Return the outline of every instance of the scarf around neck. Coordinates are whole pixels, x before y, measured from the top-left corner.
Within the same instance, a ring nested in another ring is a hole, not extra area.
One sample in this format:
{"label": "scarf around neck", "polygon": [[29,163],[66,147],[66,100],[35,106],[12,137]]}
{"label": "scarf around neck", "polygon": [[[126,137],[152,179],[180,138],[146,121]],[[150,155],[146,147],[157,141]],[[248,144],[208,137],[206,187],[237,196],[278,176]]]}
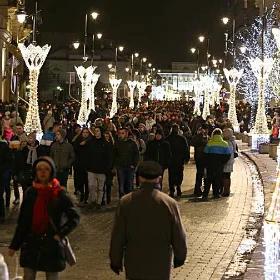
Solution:
{"label": "scarf around neck", "polygon": [[38,145],[34,146],[27,145],[29,146],[27,146],[28,150],[28,154],[26,163],[29,164],[33,165],[33,163],[37,160],[38,156],[37,155],[37,151]]}
{"label": "scarf around neck", "polygon": [[48,226],[50,221],[48,211],[48,206],[51,201],[56,198],[57,198],[59,194],[62,189],[57,179],[53,179],[48,186],[45,186],[39,183],[34,181],[33,184],[33,188],[38,191],[33,210],[32,227],[32,229],[33,233],[38,234],[43,234],[47,232]]}

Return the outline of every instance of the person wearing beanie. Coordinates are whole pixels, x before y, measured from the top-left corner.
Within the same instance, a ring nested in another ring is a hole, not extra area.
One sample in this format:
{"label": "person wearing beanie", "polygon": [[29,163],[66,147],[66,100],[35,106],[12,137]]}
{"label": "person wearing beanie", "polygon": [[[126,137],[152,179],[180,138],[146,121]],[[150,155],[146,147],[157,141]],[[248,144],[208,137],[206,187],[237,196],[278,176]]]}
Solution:
{"label": "person wearing beanie", "polygon": [[161,166],[157,162],[149,161],[144,161],[139,164],[137,173],[139,177],[140,185],[140,189],[125,196],[121,200],[117,209],[113,228],[111,236],[110,254],[110,265],[112,270],[118,275],[123,269],[123,261],[126,274],[126,279],[155,279],[170,280],[172,253],[173,250],[173,263],[175,268],[182,266],[185,262],[187,253],[186,234],[181,218],[178,206],[175,200],[167,195],[160,191],[160,185],[162,170]]}
{"label": "person wearing beanie", "polygon": [[56,141],[52,144],[50,152],[50,157],[54,160],[57,170],[57,178],[62,186],[66,188],[67,188],[67,183],[68,179],[69,171],[74,161],[75,157],[73,146],[69,143],[65,141],[66,133],[65,129],[59,128],[56,133]]}
{"label": "person wearing beanie", "polygon": [[33,181],[30,187],[25,194],[19,216],[14,236],[9,247],[8,255],[12,257],[16,251],[21,250],[20,259],[20,264],[24,269],[24,279],[36,279],[36,275],[37,271],[41,271],[46,272],[47,279],[58,279],[58,273],[64,270],[66,266],[66,262],[64,250],[60,244],[65,238],[69,234],[78,226],[80,218],[75,208],[73,203],[55,177],[56,174],[55,165],[52,159],[48,157],[41,157],[34,162],[33,167]]}
{"label": "person wearing beanie", "polygon": [[147,143],[146,151],[144,155],[144,160],[153,161],[158,162],[162,168],[162,178],[164,173],[164,172],[168,167],[170,162],[171,154],[170,146],[168,142],[164,140],[164,134],[162,129],[157,129],[155,135],[155,139]]}

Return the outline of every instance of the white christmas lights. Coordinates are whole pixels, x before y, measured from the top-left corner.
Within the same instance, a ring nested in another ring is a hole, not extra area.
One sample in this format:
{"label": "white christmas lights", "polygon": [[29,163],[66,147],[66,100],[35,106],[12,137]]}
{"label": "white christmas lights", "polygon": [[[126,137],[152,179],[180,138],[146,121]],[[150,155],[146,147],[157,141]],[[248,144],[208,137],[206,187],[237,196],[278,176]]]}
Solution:
{"label": "white christmas lights", "polygon": [[116,114],[118,109],[117,102],[117,91],[122,81],[122,79],[110,78],[109,80],[112,88],[113,90],[113,96],[112,105],[110,113],[110,118],[111,118]]}
{"label": "white christmas lights", "polygon": [[86,68],[83,66],[75,67],[76,71],[80,81],[81,81],[82,86],[81,103],[80,109],[78,117],[78,124],[83,125],[85,125],[88,119],[88,114],[87,101],[90,97],[91,95],[92,87],[91,86],[93,77],[93,73],[96,67],[91,66]]}
{"label": "white christmas lights", "polygon": [[200,99],[202,92],[202,85],[200,80],[195,80],[192,82],[195,95],[194,100],[195,102],[193,114],[199,116],[201,115],[200,103]]}
{"label": "white christmas lights", "polygon": [[51,46],[45,45],[42,47],[31,44],[27,47],[23,44],[20,43],[18,46],[21,52],[23,58],[29,70],[29,80],[30,88],[29,105],[25,125],[25,132],[30,133],[35,131],[39,134],[43,133],[40,120],[39,116],[38,95],[38,81],[40,70],[43,65],[50,50]]}
{"label": "white christmas lights", "polygon": [[230,121],[235,131],[239,131],[239,125],[237,117],[236,108],[236,87],[243,73],[243,68],[242,70],[238,70],[235,68],[233,68],[229,70],[225,68],[224,69],[224,73],[228,82],[230,86],[230,94],[229,105],[228,118]]}
{"label": "white christmas lights", "polygon": [[137,82],[138,94],[138,106],[139,108],[141,103],[142,97],[143,95],[144,97],[145,91],[147,86],[145,82]]}
{"label": "white christmas lights", "polygon": [[100,75],[101,74],[97,74],[93,73],[91,81],[91,92],[89,100],[89,114],[91,110],[94,110],[95,112],[95,87],[99,79]]}
{"label": "white christmas lights", "polygon": [[127,81],[127,82],[129,89],[129,95],[130,99],[129,108],[133,109],[134,107],[134,91],[137,85],[137,81]]}

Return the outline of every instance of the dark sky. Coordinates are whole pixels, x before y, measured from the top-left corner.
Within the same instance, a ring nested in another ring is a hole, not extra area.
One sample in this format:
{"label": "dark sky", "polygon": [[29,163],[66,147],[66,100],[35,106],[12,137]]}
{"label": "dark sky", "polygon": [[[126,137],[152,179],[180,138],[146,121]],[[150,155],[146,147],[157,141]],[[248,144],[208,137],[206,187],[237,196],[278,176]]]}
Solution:
{"label": "dark sky", "polygon": [[[125,45],[127,49],[140,52],[143,56],[147,56],[153,63],[159,67],[168,67],[172,61],[188,61],[192,59],[189,50],[191,47],[197,45],[197,36],[203,33],[211,38],[211,48],[210,52],[217,56],[221,56],[223,49],[223,34],[225,30],[221,23],[220,19],[225,13],[225,0],[115,0],[39,0],[39,8],[43,10],[43,24],[40,28],[41,31],[55,31],[79,32],[82,34],[85,11],[91,11],[96,10],[101,14],[96,25],[95,24],[96,31],[101,31],[105,37],[113,40]],[[35,0],[25,0],[30,5]],[[90,28],[93,28],[92,23]]]}

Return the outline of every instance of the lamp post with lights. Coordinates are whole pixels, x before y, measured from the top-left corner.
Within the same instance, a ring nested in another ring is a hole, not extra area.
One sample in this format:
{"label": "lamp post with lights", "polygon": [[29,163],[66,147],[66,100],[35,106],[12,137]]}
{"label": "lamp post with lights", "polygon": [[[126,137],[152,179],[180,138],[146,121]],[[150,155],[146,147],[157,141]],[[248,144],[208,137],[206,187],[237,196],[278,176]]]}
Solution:
{"label": "lamp post with lights", "polygon": [[200,71],[199,60],[200,52],[199,48],[191,48],[190,50],[192,54],[195,54],[196,52],[197,56],[196,62],[197,64],[197,77],[199,80],[200,76],[199,78]]}

